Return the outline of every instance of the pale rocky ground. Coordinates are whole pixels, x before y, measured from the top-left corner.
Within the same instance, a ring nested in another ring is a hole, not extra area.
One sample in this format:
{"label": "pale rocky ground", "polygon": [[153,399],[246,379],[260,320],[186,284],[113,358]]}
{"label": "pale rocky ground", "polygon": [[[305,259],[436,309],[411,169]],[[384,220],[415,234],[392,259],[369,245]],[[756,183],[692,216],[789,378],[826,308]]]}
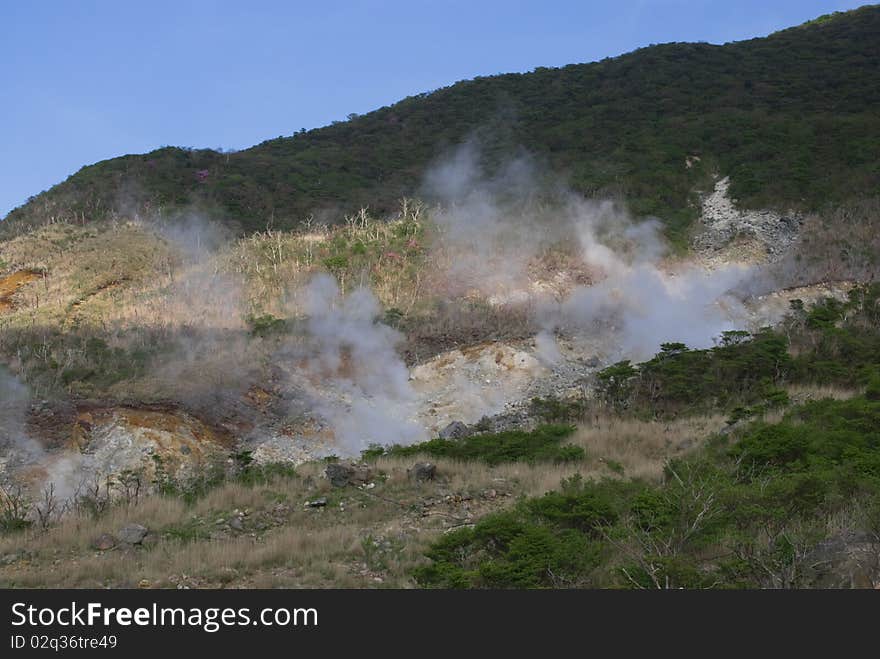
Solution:
{"label": "pale rocky ground", "polygon": [[716,267],[733,262],[760,263],[777,260],[793,245],[804,219],[800,214],[793,212],[783,214],[770,210],[742,210],[737,208],[735,202],[729,195],[729,177],[717,179],[713,192],[703,197],[700,229],[692,242],[699,259],[708,267]]}
{"label": "pale rocky ground", "polygon": [[[7,454],[0,461],[0,478],[38,484],[51,474],[58,478],[63,492],[80,491],[85,484],[99,482],[128,471],[143,471],[151,483],[158,463],[174,477],[183,477],[202,466],[232,464],[232,451],[249,450],[258,463],[287,462],[298,464],[330,455],[344,455],[352,450],[338,443],[331,424],[314,410],[320,408],[345,409],[353,403],[350,393],[307,378],[288,376],[283,384],[250,389],[243,403],[254,411],[248,429],[226,424],[210,425],[176,407],[140,410],[120,405],[76,410],[70,418],[70,435],[45,454],[26,461]],[[454,420],[472,425],[486,418],[491,429],[530,426],[529,404],[533,398],[590,398],[595,372],[619,358],[613,334],[608,329],[555,335],[547,333],[520,341],[488,342],[447,351],[409,369],[409,383],[414,397],[402,408],[403,420],[424,429],[420,439],[433,437]],[[802,219],[795,214],[784,215],[771,211],[740,211],[728,195],[728,179],[717,180],[714,191],[704,198],[700,226],[694,238],[695,259],[709,270],[733,263],[755,265],[778,259],[794,242]],[[748,316],[737,319],[745,330],[779,322],[794,297],[809,303],[825,295],[845,296],[846,284],[820,285],[777,291],[741,300]],[[558,272],[548,281],[535,277],[524,290],[508,290],[487,299],[488,304],[528,303],[543,296],[560,297],[581,279],[566,272]],[[272,414],[273,407],[283,407],[285,414]],[[51,409],[40,413],[51,416]]]}

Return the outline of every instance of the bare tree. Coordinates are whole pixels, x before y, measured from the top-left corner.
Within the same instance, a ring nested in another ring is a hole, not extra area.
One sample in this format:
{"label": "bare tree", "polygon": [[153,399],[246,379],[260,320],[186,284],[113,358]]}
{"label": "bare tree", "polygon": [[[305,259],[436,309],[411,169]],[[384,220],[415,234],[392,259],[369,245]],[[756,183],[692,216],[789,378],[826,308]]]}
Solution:
{"label": "bare tree", "polygon": [[60,515],[61,511],[60,503],[56,495],[54,482],[49,484],[42,489],[42,497],[40,503],[36,505],[35,510],[40,530],[45,530],[49,528],[54,520]]}

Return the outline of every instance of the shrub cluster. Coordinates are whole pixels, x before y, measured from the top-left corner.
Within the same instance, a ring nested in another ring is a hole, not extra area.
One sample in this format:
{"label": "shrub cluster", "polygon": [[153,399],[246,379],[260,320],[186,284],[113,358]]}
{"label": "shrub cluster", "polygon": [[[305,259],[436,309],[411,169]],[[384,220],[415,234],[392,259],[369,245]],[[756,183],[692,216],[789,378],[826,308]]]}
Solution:
{"label": "shrub cluster", "polygon": [[747,416],[789,403],[782,386],[789,383],[864,384],[880,371],[880,283],[856,286],[844,301],[833,298],[821,300],[808,309],[798,300],[793,301],[790,313],[778,329],[765,328],[756,332],[732,331],[723,333],[715,347],[696,351],[681,343],[666,343],[652,360],[635,365],[627,361],[618,362],[598,373],[598,394],[609,407],[657,417],[672,416],[682,413],[700,413],[717,409],[733,412],[734,417]]}
{"label": "shrub cluster", "polygon": [[661,485],[636,481],[585,481],[577,476],[562,483],[561,490],[519,502],[513,509],[488,516],[471,528],[459,529],[438,539],[426,554],[432,562],[417,569],[414,576],[424,586],[517,588],[530,587],[785,587],[810,585],[810,551],[831,535],[825,520],[835,516],[850,519],[854,529],[880,541],[880,401],[864,396],[845,401],[823,400],[797,407],[776,424],[754,423],[735,444],[721,436],[693,456],[670,462]]}
{"label": "shrub cluster", "polygon": [[563,444],[563,440],[574,431],[574,427],[569,425],[552,424],[541,426],[530,432],[519,430],[472,435],[464,438],[448,440],[437,438],[422,443],[405,446],[396,445],[386,449],[374,447],[364,453],[364,457],[368,459],[385,454],[397,457],[424,455],[462,460],[479,460],[492,465],[508,462],[565,462],[583,459],[586,455],[581,447]]}

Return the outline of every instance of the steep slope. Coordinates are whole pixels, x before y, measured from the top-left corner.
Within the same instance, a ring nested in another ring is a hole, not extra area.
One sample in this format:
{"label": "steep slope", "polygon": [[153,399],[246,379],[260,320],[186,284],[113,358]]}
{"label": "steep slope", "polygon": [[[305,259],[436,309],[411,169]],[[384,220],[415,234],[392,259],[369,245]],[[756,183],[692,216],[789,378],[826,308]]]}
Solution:
{"label": "steep slope", "polygon": [[763,38],[717,46],[704,43],[678,43],[653,46],[601,62],[474,79],[414,97],[345,122],[268,141],[236,154],[168,147],[143,155],[128,155],[89,166],[9,214],[6,230],[59,218],[86,221],[117,213],[171,210],[194,203],[244,230],[293,226],[311,213],[330,211],[320,218],[333,219],[366,204],[379,213],[388,209],[402,196],[416,192],[425,168],[449,147],[470,138],[480,140],[488,168],[525,148],[548,172],[581,194],[623,194],[638,215],[659,215],[673,238],[680,237],[697,213],[692,192],[714,173],[730,176],[731,195],[743,206],[814,208],[880,188],[880,172],[875,155],[880,149],[880,6],[875,5],[822,18]]}

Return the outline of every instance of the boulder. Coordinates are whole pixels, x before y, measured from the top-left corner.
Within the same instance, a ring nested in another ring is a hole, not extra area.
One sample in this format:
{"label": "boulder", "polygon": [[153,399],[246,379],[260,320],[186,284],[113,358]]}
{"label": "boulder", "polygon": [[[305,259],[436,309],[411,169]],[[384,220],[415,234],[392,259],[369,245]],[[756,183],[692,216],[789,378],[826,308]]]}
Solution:
{"label": "boulder", "polygon": [[328,464],[325,470],[324,475],[334,487],[344,487],[350,485],[358,486],[363,485],[370,481],[373,475],[372,469],[368,465],[345,462],[336,462]]}
{"label": "boulder", "polygon": [[107,533],[103,533],[93,540],[92,545],[94,549],[101,551],[106,551],[111,549],[117,545],[117,539],[112,535]]}
{"label": "boulder", "polygon": [[320,497],[313,500],[306,501],[304,505],[310,508],[319,508],[327,506],[327,497]]}
{"label": "boulder", "polygon": [[147,527],[134,523],[132,524],[128,524],[118,531],[117,536],[120,542],[127,544],[134,545],[140,544],[144,539],[148,532]]}
{"label": "boulder", "polygon": [[465,424],[459,421],[453,421],[440,431],[439,436],[442,440],[460,439],[471,435],[472,433],[469,427]]}
{"label": "boulder", "polygon": [[17,553],[5,554],[1,559],[0,557],[0,564],[5,565],[11,565],[19,561],[22,557],[22,555]]}
{"label": "boulder", "polygon": [[414,464],[411,468],[407,470],[408,477],[415,482],[424,482],[433,480],[436,476],[436,465],[428,462],[421,462]]}

